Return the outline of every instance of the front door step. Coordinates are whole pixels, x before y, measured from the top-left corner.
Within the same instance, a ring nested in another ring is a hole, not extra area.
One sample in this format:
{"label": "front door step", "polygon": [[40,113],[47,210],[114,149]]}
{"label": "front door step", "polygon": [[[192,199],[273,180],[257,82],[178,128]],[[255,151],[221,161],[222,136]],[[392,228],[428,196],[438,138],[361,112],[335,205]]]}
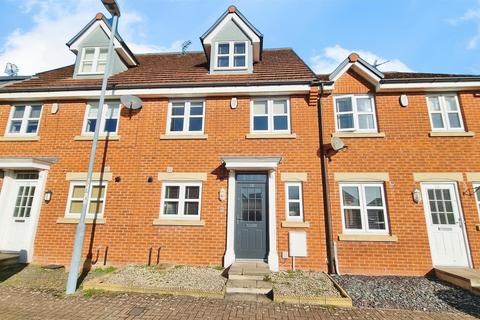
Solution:
{"label": "front door step", "polygon": [[480,270],[478,269],[467,268],[459,267],[435,267],[435,275],[440,279],[444,281],[468,290],[476,295],[480,295]]}
{"label": "front door step", "polygon": [[226,293],[234,293],[257,294],[268,294],[273,288],[271,282],[266,281],[262,280],[233,280],[229,279],[227,283],[226,289]]}
{"label": "front door step", "polygon": [[267,264],[262,262],[236,262],[229,268],[227,285],[226,286],[226,299],[238,299],[254,301],[260,301],[263,299],[268,299],[266,295],[270,294],[273,288],[272,283],[268,281],[269,279],[270,271]]}
{"label": "front door step", "polygon": [[14,266],[19,263],[19,253],[13,252],[0,252],[0,269],[3,269],[8,268]]}

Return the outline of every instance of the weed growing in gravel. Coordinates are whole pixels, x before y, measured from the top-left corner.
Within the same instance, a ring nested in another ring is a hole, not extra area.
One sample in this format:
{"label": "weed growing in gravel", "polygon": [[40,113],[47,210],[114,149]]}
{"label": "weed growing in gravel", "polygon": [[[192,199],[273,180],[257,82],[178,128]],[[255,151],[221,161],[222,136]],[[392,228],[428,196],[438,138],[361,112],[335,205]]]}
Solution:
{"label": "weed growing in gravel", "polygon": [[85,289],[87,290],[83,290],[83,296],[86,298],[93,298],[98,295],[104,293],[104,291],[103,290],[93,289]]}
{"label": "weed growing in gravel", "polygon": [[222,271],[225,269],[223,267],[218,265],[219,266],[215,266],[212,268],[218,271]]}
{"label": "weed growing in gravel", "polygon": [[99,273],[111,273],[117,270],[118,269],[112,266],[108,266],[110,267],[102,268],[98,268],[94,269],[94,272]]}

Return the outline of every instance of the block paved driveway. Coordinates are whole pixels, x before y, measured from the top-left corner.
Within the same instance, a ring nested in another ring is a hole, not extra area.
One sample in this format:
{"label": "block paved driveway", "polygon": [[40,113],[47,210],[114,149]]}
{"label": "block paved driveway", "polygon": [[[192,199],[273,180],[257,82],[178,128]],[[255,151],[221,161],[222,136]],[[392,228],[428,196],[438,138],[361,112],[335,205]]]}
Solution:
{"label": "block paved driveway", "polygon": [[363,319],[373,320],[388,319],[417,319],[422,320],[443,319],[447,320],[464,319],[474,319],[466,315],[447,313],[428,313],[400,310],[348,309],[328,308],[314,306],[219,300],[211,299],[154,295],[122,294],[117,295],[101,294],[88,298],[80,294],[68,297],[52,292],[12,287],[0,287],[0,319],[4,320],[15,319],[107,319],[293,319],[340,319],[344,320]]}

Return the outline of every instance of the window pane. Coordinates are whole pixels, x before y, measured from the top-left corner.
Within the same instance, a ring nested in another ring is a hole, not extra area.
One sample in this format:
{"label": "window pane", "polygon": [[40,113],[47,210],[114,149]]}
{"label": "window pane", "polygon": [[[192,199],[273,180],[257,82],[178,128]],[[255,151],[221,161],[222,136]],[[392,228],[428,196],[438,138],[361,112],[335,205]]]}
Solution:
{"label": "window pane", "polygon": [[287,108],[287,101],[283,100],[277,100],[273,101],[273,114],[286,114],[288,113]]}
{"label": "window pane", "polygon": [[369,206],[383,206],[382,196],[381,192],[381,188],[376,186],[369,186],[365,187],[365,193],[366,205]]}
{"label": "window pane", "polygon": [[104,198],[105,186],[94,186],[92,187],[91,198],[94,199],[100,199]]}
{"label": "window pane", "polygon": [[72,201],[71,204],[70,209],[70,213],[77,214],[81,214],[83,202],[81,201]]}
{"label": "window pane", "polygon": [[183,131],[183,127],[184,119],[182,118],[172,118],[171,121],[170,131]]}
{"label": "window pane", "polygon": [[19,133],[21,129],[21,123],[23,123],[19,120],[14,120],[16,121],[11,121],[11,123],[9,131],[11,133]]}
{"label": "window pane", "polygon": [[178,199],[179,197],[179,193],[180,187],[178,186],[166,186],[165,193],[165,198],[168,199]]}
{"label": "window pane", "polygon": [[439,97],[429,97],[428,100],[429,104],[429,108],[431,112],[437,112],[441,111],[440,103],[439,101]]}
{"label": "window pane", "polygon": [[188,199],[199,199],[200,186],[187,186],[185,189],[185,198]]}
{"label": "window pane", "polygon": [[245,43],[241,42],[239,43],[235,43],[234,46],[234,53],[237,54],[244,54],[246,51]]}
{"label": "window pane", "polygon": [[191,106],[190,111],[190,115],[203,115],[203,103],[192,103]]}
{"label": "window pane", "polygon": [[221,56],[223,57],[218,57],[218,67],[229,67],[229,57],[227,56]]}
{"label": "window pane", "polygon": [[246,66],[245,56],[235,56],[234,59],[234,66],[237,67],[242,67]]}
{"label": "window pane", "polygon": [[444,98],[445,100],[447,111],[457,111],[458,109],[458,107],[456,99],[454,96],[447,96]]}
{"label": "window pane", "polygon": [[94,132],[95,130],[96,123],[96,119],[88,119],[87,122],[86,132]]}
{"label": "window pane", "polygon": [[98,62],[97,65],[96,72],[100,73],[104,73],[106,69],[106,62]]}
{"label": "window pane", "polygon": [[370,98],[357,98],[357,111],[360,112],[372,112],[373,110],[371,102],[372,102]]}
{"label": "window pane", "polygon": [[195,118],[190,118],[189,121],[189,131],[202,131],[202,118],[197,117]]}
{"label": "window pane", "polygon": [[164,214],[167,215],[177,215],[178,213],[178,203],[176,202],[172,202],[166,201],[164,204]]}
{"label": "window pane", "polygon": [[368,223],[369,229],[374,230],[385,230],[386,228],[385,218],[383,209],[368,209],[367,211],[368,219]]}
{"label": "window pane", "polygon": [[300,203],[298,202],[290,202],[289,205],[289,216],[295,217],[299,217],[300,215]]}
{"label": "window pane", "polygon": [[26,133],[35,133],[37,132],[38,124],[38,120],[29,120],[27,124]]}
{"label": "window pane", "polygon": [[92,62],[83,62],[81,69],[81,72],[86,73],[90,73],[92,70],[92,66],[93,66]]}
{"label": "window pane", "polygon": [[108,50],[108,48],[100,48],[99,52],[99,56],[98,59],[101,60],[107,60]]}
{"label": "window pane", "polygon": [[337,121],[338,129],[354,129],[353,114],[342,114],[337,116]]}
{"label": "window pane", "polygon": [[86,60],[93,60],[94,56],[95,50],[94,48],[87,48],[89,49],[85,49],[85,53],[84,58]]}
{"label": "window pane", "polygon": [[255,116],[254,118],[253,129],[256,130],[268,130],[268,117],[266,116]]}
{"label": "window pane", "polygon": [[461,125],[459,115],[458,113],[448,113],[448,117],[451,129],[452,128],[461,128]]}
{"label": "window pane", "polygon": [[229,54],[229,43],[222,43],[218,45],[218,53],[221,54]]}
{"label": "window pane", "polygon": [[342,188],[342,192],[343,204],[346,206],[359,206],[360,201],[359,200],[359,192],[358,187],[352,186],[345,186],[343,187]]}
{"label": "window pane", "polygon": [[120,110],[119,106],[114,106],[108,105],[107,108],[106,114],[106,118],[118,118],[119,116],[119,110]]}
{"label": "window pane", "polygon": [[353,110],[352,102],[351,98],[340,98],[336,99],[336,104],[337,112],[352,112]]}
{"label": "window pane", "polygon": [[253,105],[253,114],[257,115],[264,115],[268,113],[267,110],[267,101],[255,101]]}
{"label": "window pane", "polygon": [[299,186],[288,186],[288,199],[291,200],[298,200],[300,199],[299,190]]}
{"label": "window pane", "polygon": [[480,186],[477,185],[474,190],[475,190],[476,198],[479,203],[480,201]]}
{"label": "window pane", "polygon": [[441,113],[432,113],[431,115],[433,126],[433,128],[444,128],[444,125],[442,115]]}
{"label": "window pane", "polygon": [[344,210],[345,218],[345,228],[348,229],[362,229],[361,216],[360,209],[346,209]]}
{"label": "window pane", "polygon": [[15,119],[23,118],[25,110],[25,106],[17,106],[14,108],[13,117]]}
{"label": "window pane", "polygon": [[89,204],[89,209],[88,213],[91,214],[97,214],[102,213],[102,211],[103,201],[91,201]]}
{"label": "window pane", "polygon": [[31,109],[30,114],[30,118],[40,118],[41,110],[42,107],[40,106],[32,106]]}
{"label": "window pane", "polygon": [[288,128],[288,116],[275,116],[274,119],[274,130],[287,130]]}
{"label": "window pane", "polygon": [[359,128],[360,129],[374,129],[375,127],[374,122],[374,118],[372,114],[360,114],[359,116],[358,114]]}
{"label": "window pane", "polygon": [[105,122],[105,126],[104,131],[107,132],[116,132],[117,128],[117,124],[118,120],[116,119],[106,119]]}
{"label": "window pane", "polygon": [[83,198],[85,190],[85,187],[83,186],[74,186],[72,194],[72,198]]}
{"label": "window pane", "polygon": [[179,116],[184,115],[184,105],[182,104],[180,105],[172,105],[172,115],[175,116]]}
{"label": "window pane", "polygon": [[88,112],[88,118],[97,118],[98,110],[98,106],[90,106]]}
{"label": "window pane", "polygon": [[198,209],[199,205],[198,202],[185,202],[184,213],[186,215],[198,215]]}

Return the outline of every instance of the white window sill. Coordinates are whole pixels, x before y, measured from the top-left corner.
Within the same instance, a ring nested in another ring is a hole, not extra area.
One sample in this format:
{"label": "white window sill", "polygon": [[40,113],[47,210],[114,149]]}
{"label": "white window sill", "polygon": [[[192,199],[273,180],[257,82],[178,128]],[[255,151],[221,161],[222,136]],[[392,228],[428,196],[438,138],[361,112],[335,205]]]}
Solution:
{"label": "white window sill", "polygon": [[2,136],[0,137],[0,141],[39,141],[40,139],[40,137],[36,135],[34,136],[29,136],[21,135],[17,136],[12,135],[8,136]]}
{"label": "white window sill", "polygon": [[360,132],[337,132],[332,134],[332,137],[347,138],[385,138],[385,136],[386,136],[384,132],[378,132],[370,133],[364,132],[366,133]]}
{"label": "white window sill", "polygon": [[308,228],[310,227],[310,223],[309,222],[297,221],[282,221],[281,224],[282,228]]}
{"label": "white window sill", "polygon": [[475,136],[475,132],[470,131],[466,132],[445,131],[444,131],[431,131],[429,134],[430,137],[473,137]]}
{"label": "white window sill", "polygon": [[205,140],[209,137],[208,136],[207,134],[180,134],[176,135],[170,134],[164,134],[160,136],[160,140]]}
{"label": "white window sill", "polygon": [[289,134],[271,133],[250,133],[245,135],[246,139],[296,139],[297,137],[297,135],[293,133],[294,134]]}
{"label": "white window sill", "polygon": [[340,241],[354,241],[375,242],[396,242],[398,241],[398,237],[394,235],[389,235],[369,234],[339,234],[338,239]]}
{"label": "white window sill", "polygon": [[[100,136],[99,135],[98,140],[103,141],[107,140],[112,141],[116,141],[120,140],[120,136],[118,135],[111,135],[109,136]],[[93,136],[88,135],[78,135],[74,137],[75,142],[76,141],[93,141]]]}
{"label": "white window sill", "polygon": [[[58,224],[78,224],[80,219],[78,218],[73,218],[61,217],[63,218],[58,218],[56,222]],[[85,221],[86,224],[94,224],[92,223],[99,224],[104,224],[106,223],[106,219],[102,218],[92,219],[94,218],[86,218]]]}
{"label": "white window sill", "polygon": [[205,226],[205,221],[203,220],[193,220],[167,219],[162,218],[160,219],[156,219],[153,221],[153,225],[156,226]]}

